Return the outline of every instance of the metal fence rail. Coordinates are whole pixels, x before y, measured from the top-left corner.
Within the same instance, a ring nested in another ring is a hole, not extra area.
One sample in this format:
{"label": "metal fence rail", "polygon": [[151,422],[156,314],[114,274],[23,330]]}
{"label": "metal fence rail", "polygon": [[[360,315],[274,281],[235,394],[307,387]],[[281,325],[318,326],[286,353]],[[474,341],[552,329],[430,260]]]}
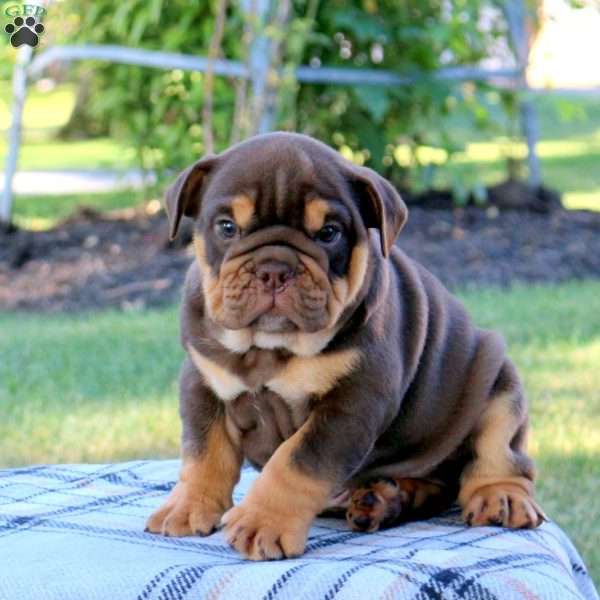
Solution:
{"label": "metal fence rail", "polygon": [[[515,81],[522,77],[522,68],[489,69],[474,67],[453,67],[443,68],[431,73],[423,73],[405,76],[386,70],[347,68],[341,67],[317,67],[301,66],[296,69],[296,77],[298,81],[311,84],[323,83],[345,85],[374,85],[387,87],[410,85],[425,79],[432,79],[444,81]],[[206,71],[209,62],[207,58],[168,52],[145,50],[113,45],[85,45],[79,46],[65,45],[52,47],[37,55],[27,68],[28,75],[32,77],[39,76],[44,69],[54,62],[70,62],[76,60],[99,60],[117,63],[165,69],[178,69],[202,72]],[[213,63],[214,74],[235,78],[251,78],[252,74],[249,68],[240,62],[217,58]]]}

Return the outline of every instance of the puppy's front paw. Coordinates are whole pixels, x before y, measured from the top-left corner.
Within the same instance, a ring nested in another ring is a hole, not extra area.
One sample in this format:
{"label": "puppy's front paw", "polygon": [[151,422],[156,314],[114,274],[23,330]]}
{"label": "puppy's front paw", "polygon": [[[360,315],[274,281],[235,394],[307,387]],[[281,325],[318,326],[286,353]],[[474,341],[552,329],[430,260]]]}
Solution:
{"label": "puppy's front paw", "polygon": [[515,528],[536,528],[547,518],[532,496],[519,486],[508,484],[492,484],[477,489],[465,505],[462,514],[463,518],[468,525],[476,526],[493,525]]}
{"label": "puppy's front paw", "polygon": [[217,527],[223,513],[228,507],[199,490],[194,490],[190,483],[178,482],[167,501],[155,512],[151,515],[147,522],[146,531],[157,533],[168,536],[183,536],[198,535],[205,536],[211,534]]}
{"label": "puppy's front paw", "polygon": [[287,558],[301,555],[304,551],[311,519],[304,519],[296,515],[266,507],[247,498],[240,504],[229,510],[222,518],[225,536],[229,544],[245,557],[252,560],[266,560]]}

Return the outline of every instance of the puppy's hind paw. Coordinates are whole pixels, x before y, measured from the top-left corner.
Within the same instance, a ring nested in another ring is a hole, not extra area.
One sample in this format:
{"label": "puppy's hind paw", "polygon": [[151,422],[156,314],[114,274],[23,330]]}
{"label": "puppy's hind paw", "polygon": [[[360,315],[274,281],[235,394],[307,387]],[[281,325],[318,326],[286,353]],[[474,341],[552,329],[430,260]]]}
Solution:
{"label": "puppy's hind paw", "polygon": [[464,507],[462,515],[466,523],[471,526],[500,526],[517,529],[538,527],[547,517],[533,498],[524,490],[520,486],[508,484],[493,484],[476,489]]}
{"label": "puppy's hind paw", "polygon": [[355,531],[366,532],[375,532],[382,526],[398,518],[401,514],[403,505],[409,500],[408,496],[398,485],[393,478],[381,478],[355,490],[352,494],[346,514],[346,519],[351,528]]}

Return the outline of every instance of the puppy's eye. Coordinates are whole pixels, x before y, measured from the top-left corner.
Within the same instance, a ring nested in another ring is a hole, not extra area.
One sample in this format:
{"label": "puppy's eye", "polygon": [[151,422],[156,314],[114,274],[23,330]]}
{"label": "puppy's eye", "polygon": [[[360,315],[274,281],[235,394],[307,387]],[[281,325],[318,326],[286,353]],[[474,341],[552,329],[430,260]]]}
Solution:
{"label": "puppy's eye", "polygon": [[238,228],[236,224],[233,220],[225,218],[221,218],[216,222],[215,227],[218,234],[224,239],[231,239],[236,236],[238,232]]}
{"label": "puppy's eye", "polygon": [[327,224],[318,231],[315,236],[316,240],[324,244],[331,244],[337,241],[341,236],[342,232],[340,226],[336,224]]}

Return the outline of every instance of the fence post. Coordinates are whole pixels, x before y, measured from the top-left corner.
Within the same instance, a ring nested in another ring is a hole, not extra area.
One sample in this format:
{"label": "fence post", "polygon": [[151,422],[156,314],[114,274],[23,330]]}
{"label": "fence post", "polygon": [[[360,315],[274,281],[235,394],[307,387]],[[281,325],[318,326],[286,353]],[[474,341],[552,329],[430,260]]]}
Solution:
{"label": "fence post", "polygon": [[270,21],[270,25],[276,29],[275,38],[269,40],[268,53],[268,68],[264,100],[259,123],[259,133],[265,133],[273,130],[277,117],[277,106],[279,91],[281,84],[280,74],[279,72],[281,65],[283,46],[282,36],[289,20],[292,8],[291,5],[291,0],[277,0],[275,13]]}
{"label": "fence post", "polygon": [[26,97],[27,87],[27,67],[31,60],[33,48],[27,45],[23,45],[19,48],[13,73],[12,86],[13,101],[12,106],[12,120],[8,135],[8,150],[5,165],[5,176],[4,187],[0,201],[0,225],[9,225],[11,220],[13,196],[12,191],[14,175],[16,171],[21,139],[23,109]]}
{"label": "fence post", "polygon": [[248,65],[252,91],[250,109],[252,134],[265,132],[264,129],[269,130],[272,126],[272,120],[263,117],[265,107],[267,90],[267,80],[270,63],[270,41],[264,32],[268,14],[271,4],[271,0],[243,0],[242,6],[247,18],[251,20],[251,24],[255,31],[250,48]]}
{"label": "fence post", "polygon": [[253,133],[266,133],[273,130],[276,120],[277,91],[280,84],[277,72],[281,60],[282,44],[281,39],[265,35],[265,27],[268,22],[271,27],[284,28],[288,21],[291,13],[291,0],[244,0],[241,4],[247,16],[254,20],[258,33],[253,38],[250,49],[249,64],[249,73],[252,89],[252,96],[251,109]]}
{"label": "fence post", "polygon": [[531,98],[527,98],[521,102],[521,125],[522,131],[525,137],[528,149],[528,168],[529,176],[528,180],[531,187],[536,188],[541,185],[541,169],[536,147],[539,137],[539,133],[537,111]]}
{"label": "fence post", "polygon": [[541,184],[541,170],[536,148],[539,135],[537,119],[537,112],[531,96],[528,94],[527,69],[529,58],[529,41],[527,29],[527,15],[524,0],[507,0],[504,4],[504,10],[508,25],[513,48],[522,74],[518,82],[518,90],[523,96],[520,102],[520,111],[521,129],[526,141],[528,150],[527,154],[529,181],[530,186],[536,188]]}

